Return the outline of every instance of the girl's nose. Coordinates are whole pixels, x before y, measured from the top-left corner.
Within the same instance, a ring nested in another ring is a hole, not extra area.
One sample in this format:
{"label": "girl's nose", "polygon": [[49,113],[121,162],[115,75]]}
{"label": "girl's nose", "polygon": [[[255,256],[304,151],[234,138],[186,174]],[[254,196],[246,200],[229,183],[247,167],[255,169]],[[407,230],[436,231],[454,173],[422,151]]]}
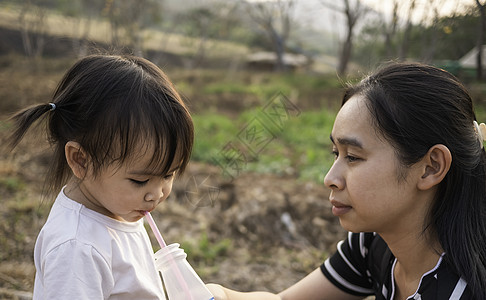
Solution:
{"label": "girl's nose", "polygon": [[146,194],[144,200],[147,201],[157,201],[163,198],[164,196],[164,185],[162,184],[160,185],[154,186],[151,191]]}
{"label": "girl's nose", "polygon": [[331,167],[331,168],[325,176],[324,179],[324,185],[333,190],[340,190],[344,188],[344,180],[342,176],[339,171],[338,164],[337,166],[335,162]]}

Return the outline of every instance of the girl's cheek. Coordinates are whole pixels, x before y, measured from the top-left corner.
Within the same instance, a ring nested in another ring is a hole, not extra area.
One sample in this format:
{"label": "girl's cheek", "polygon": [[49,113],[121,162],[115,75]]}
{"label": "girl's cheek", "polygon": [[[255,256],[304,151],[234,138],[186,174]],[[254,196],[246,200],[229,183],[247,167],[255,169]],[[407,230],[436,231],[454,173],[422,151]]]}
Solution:
{"label": "girl's cheek", "polygon": [[165,190],[164,195],[166,199],[170,194],[172,190],[173,183],[171,181],[164,190]]}

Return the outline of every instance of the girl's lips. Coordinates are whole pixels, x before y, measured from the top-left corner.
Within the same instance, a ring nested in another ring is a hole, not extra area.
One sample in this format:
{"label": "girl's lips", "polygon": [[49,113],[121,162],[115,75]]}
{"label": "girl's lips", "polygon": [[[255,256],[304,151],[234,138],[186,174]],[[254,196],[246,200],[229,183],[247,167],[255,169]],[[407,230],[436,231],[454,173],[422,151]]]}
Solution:
{"label": "girl's lips", "polygon": [[156,207],[152,207],[152,208],[145,210],[137,210],[143,214],[145,214],[145,212],[151,213],[155,208]]}
{"label": "girl's lips", "polygon": [[334,200],[331,200],[331,204],[333,205],[332,210],[333,215],[337,216],[341,216],[349,212],[352,208],[351,206],[346,205]]}

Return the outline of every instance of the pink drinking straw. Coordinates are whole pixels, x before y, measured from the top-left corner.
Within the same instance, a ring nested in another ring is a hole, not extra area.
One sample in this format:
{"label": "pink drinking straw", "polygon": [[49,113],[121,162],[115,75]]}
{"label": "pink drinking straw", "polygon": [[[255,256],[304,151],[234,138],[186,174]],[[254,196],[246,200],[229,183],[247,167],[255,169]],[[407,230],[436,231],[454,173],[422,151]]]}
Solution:
{"label": "pink drinking straw", "polygon": [[150,213],[151,212],[145,211],[144,213],[147,221],[149,224],[161,248],[167,247],[166,246],[166,244],[162,236],[155,223],[153,218]]}
{"label": "pink drinking straw", "polygon": [[[144,214],[161,248],[167,247],[166,246],[166,244],[160,232],[157,227],[153,218],[150,213],[151,212],[145,211]],[[184,290],[185,293],[188,298],[188,299],[193,300],[193,298],[190,292],[189,293],[189,288],[182,275],[178,269],[175,272],[177,279]],[[178,267],[177,266],[174,262],[174,267]],[[172,256],[170,259],[173,260]]]}

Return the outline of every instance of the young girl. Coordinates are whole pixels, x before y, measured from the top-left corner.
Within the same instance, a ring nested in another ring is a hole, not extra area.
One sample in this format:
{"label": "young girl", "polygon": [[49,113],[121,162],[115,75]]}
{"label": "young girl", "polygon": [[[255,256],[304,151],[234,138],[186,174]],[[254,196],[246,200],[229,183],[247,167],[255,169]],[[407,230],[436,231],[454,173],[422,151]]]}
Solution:
{"label": "young girl", "polygon": [[183,172],[189,160],[193,142],[193,124],[188,110],[166,75],[151,62],[139,57],[94,55],[81,59],[65,75],[55,92],[51,103],[35,105],[18,113],[13,117],[17,127],[10,140],[14,147],[36,121],[46,121],[49,139],[53,143],[54,153],[53,161],[47,178],[50,191],[60,191],[47,220],[38,237],[34,252],[36,272],[34,291],[34,299],[165,299],[161,281],[154,264],[153,251],[142,219],[145,211],[151,211],[168,197],[171,191],[174,176]]}
{"label": "young girl", "polygon": [[486,134],[476,123],[471,99],[467,91],[452,75],[438,68],[419,64],[390,64],[347,90],[330,136],[335,156],[335,162],[323,181],[331,190],[330,199],[333,214],[339,217],[341,225],[350,232],[347,239],[338,244],[338,251],[304,279],[277,295],[263,292],[240,293],[215,285],[208,285],[217,299],[287,299],[291,300],[344,299],[362,299],[369,295],[375,295],[376,299],[471,300],[486,300],[486,154],[483,147],[483,141]]}

